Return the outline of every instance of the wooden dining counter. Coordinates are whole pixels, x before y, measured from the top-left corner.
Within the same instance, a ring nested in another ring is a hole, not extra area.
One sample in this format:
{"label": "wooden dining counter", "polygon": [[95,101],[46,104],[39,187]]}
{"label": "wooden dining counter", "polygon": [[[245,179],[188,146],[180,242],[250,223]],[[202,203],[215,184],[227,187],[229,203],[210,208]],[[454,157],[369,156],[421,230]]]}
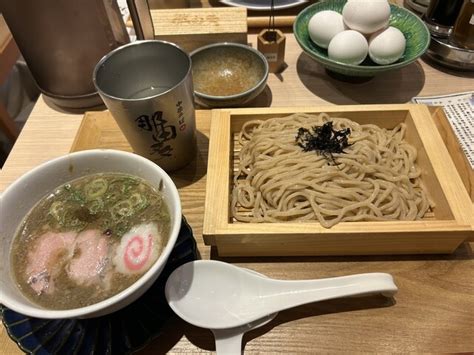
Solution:
{"label": "wooden dining counter", "polygon": [[[244,336],[245,353],[314,353],[325,352],[338,353],[367,352],[465,352],[474,350],[474,258],[471,243],[465,243],[451,255],[358,256],[349,257],[229,258],[222,260],[252,269],[273,278],[288,279],[304,279],[329,277],[368,272],[386,272],[392,274],[400,290],[393,299],[377,296],[341,299],[310,304],[282,312],[270,323]],[[392,103],[407,103],[413,96],[444,94],[473,90],[473,73],[457,73],[430,65],[421,59],[400,70],[382,74],[366,82],[350,83],[333,78],[299,48],[292,34],[287,31],[286,68],[281,74],[270,74],[267,89],[250,105],[275,107],[292,106],[309,106],[321,104],[346,105]],[[83,112],[66,112],[41,96],[0,173],[0,192],[19,176],[41,163],[69,152],[83,117]],[[215,251],[204,245],[202,235],[210,115],[198,115],[197,129],[200,133],[200,148],[194,170],[186,170],[186,175],[172,174],[180,190],[184,213],[193,229],[202,259],[220,259]],[[145,354],[170,353],[207,353],[215,351],[213,337],[210,331],[192,326],[176,318],[167,324],[162,335],[139,353]],[[7,354],[21,352],[2,326],[0,330],[0,353]],[[255,46],[257,36],[249,34],[249,41]]]}

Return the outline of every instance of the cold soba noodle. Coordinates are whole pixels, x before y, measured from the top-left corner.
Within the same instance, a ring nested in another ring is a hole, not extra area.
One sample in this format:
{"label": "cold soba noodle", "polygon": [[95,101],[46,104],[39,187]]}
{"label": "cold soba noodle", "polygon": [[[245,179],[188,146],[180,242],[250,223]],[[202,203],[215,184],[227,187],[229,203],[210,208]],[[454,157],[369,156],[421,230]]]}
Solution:
{"label": "cold soba noodle", "polygon": [[32,301],[44,307],[52,309],[70,309],[86,306],[103,300],[125,289],[141,277],[156,261],[169,238],[170,220],[169,212],[160,192],[140,178],[118,173],[106,173],[86,176],[60,186],[51,194],[42,199],[30,212],[23,222],[15,238],[12,248],[12,271],[22,292]]}
{"label": "cold soba noodle", "polygon": [[[239,139],[242,146],[239,156],[238,170],[235,175],[232,197],[232,215],[237,221],[248,222],[319,221],[323,227],[329,228],[342,221],[416,220],[422,218],[431,205],[420,183],[420,172],[415,163],[417,156],[416,149],[404,140],[406,126],[403,122],[390,131],[371,124],[361,125],[348,119],[330,117],[326,114],[312,115],[300,113],[262,121],[256,120],[247,122],[243,127]],[[307,138],[315,133],[313,126],[319,130],[330,129],[332,123],[334,140],[342,142],[344,133],[349,133],[346,146],[338,152],[327,152],[317,149],[304,150],[295,139],[300,129]]]}

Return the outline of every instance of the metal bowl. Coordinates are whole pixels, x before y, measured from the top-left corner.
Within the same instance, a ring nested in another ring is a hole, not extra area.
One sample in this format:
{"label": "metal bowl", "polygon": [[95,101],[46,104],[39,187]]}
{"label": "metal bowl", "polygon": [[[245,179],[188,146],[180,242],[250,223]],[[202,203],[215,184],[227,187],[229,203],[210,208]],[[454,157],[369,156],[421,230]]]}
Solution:
{"label": "metal bowl", "polygon": [[432,36],[431,42],[428,50],[425,55],[437,63],[455,70],[468,71],[474,71],[474,50],[460,48],[450,43],[448,39],[443,39]]}
{"label": "metal bowl", "polygon": [[241,106],[253,99],[262,92],[265,87],[268,76],[269,70],[268,64],[266,58],[258,51],[249,46],[243,44],[223,42],[209,45],[199,48],[191,53],[195,101],[202,106],[209,107],[236,107]]}

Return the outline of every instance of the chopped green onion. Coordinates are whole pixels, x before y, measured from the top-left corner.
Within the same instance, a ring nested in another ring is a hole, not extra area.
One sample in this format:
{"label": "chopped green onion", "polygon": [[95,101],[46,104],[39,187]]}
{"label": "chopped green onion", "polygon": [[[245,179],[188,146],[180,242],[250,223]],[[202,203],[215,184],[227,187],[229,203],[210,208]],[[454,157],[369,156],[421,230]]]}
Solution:
{"label": "chopped green onion", "polygon": [[137,192],[131,195],[129,199],[131,202],[132,206],[138,210],[141,210],[147,206],[148,204],[147,198],[143,195]]}
{"label": "chopped green onion", "polygon": [[112,218],[116,220],[119,220],[125,217],[131,216],[134,212],[132,204],[130,200],[122,200],[116,204],[111,208]]}
{"label": "chopped green onion", "polygon": [[96,214],[103,211],[104,206],[104,202],[103,200],[99,198],[92,201],[87,205],[87,207],[90,213],[95,215]]}
{"label": "chopped green onion", "polygon": [[99,178],[95,179],[90,183],[85,186],[84,190],[87,200],[92,200],[97,199],[97,198],[102,196],[107,191],[108,185],[107,181],[103,178]]}
{"label": "chopped green onion", "polygon": [[63,203],[59,201],[56,201],[52,203],[49,210],[49,213],[55,220],[60,221],[64,218],[65,212],[64,205]]}

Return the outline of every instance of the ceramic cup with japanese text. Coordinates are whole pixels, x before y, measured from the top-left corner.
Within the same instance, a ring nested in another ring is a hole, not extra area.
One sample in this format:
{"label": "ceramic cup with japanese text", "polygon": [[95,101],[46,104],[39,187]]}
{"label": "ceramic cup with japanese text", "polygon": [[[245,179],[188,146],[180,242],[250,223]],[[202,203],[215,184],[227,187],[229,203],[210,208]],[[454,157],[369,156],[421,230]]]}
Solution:
{"label": "ceramic cup with japanese text", "polygon": [[93,73],[93,81],[101,97],[128,141],[134,152],[151,160],[168,172],[173,171],[185,166],[196,156],[196,135],[191,62],[189,55],[176,45],[165,41],[147,40],[134,42],[115,49],[100,60]]}

